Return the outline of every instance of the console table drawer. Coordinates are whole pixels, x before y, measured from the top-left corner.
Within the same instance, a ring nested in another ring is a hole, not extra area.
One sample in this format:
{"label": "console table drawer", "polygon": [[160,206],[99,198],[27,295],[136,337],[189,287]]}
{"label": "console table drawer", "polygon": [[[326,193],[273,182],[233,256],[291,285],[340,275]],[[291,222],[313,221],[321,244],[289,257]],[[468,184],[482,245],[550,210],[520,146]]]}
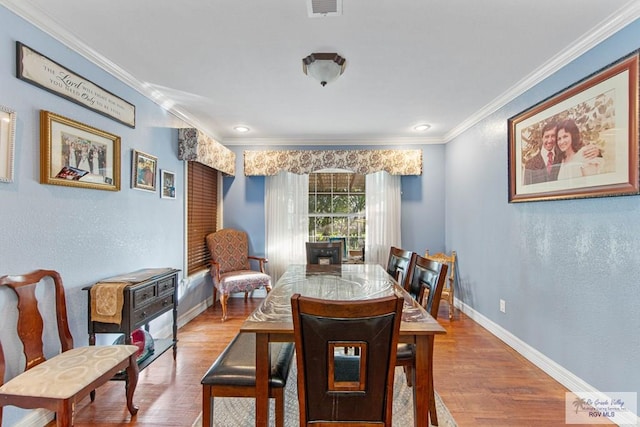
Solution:
{"label": "console table drawer", "polygon": [[133,312],[132,319],[134,324],[138,324],[143,323],[159,314],[164,312],[168,310],[174,306],[174,294],[169,294],[161,298],[157,299],[145,306]]}
{"label": "console table drawer", "polygon": [[138,289],[134,290],[133,295],[133,307],[136,308],[148,304],[154,300],[158,294],[157,291],[156,282]]}
{"label": "console table drawer", "polygon": [[157,288],[158,286],[158,293],[159,295],[163,295],[169,293],[174,293],[174,290],[176,286],[176,276],[173,276],[166,279],[158,281]]}

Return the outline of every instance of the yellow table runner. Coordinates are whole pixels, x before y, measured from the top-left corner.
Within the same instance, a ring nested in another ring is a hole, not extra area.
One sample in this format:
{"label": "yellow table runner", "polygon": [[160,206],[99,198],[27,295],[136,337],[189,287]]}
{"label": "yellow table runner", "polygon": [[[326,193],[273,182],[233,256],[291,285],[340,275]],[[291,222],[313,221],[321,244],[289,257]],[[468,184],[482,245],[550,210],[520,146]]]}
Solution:
{"label": "yellow table runner", "polygon": [[123,289],[131,283],[129,282],[101,282],[96,284],[90,289],[91,303],[91,320],[96,322],[121,324],[122,319],[122,309],[124,301],[124,296]]}
{"label": "yellow table runner", "polygon": [[125,287],[134,284],[139,283],[172,271],[172,268],[146,268],[129,273],[108,278],[101,281],[92,286],[90,290],[91,308],[91,321],[106,323],[114,323],[119,325],[122,320],[122,310],[124,302],[124,295],[123,291]]}

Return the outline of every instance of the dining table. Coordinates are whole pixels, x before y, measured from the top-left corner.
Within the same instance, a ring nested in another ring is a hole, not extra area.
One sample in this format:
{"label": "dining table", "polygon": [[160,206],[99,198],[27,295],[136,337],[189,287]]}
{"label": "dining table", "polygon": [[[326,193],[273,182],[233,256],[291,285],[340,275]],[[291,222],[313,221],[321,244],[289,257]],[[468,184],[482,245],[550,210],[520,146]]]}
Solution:
{"label": "dining table", "polygon": [[445,334],[446,330],[407,292],[378,264],[366,264],[316,265],[293,264],[289,266],[263,301],[243,323],[239,331],[256,334],[256,407],[255,418],[256,426],[265,427],[269,425],[269,342],[294,342],[294,332],[290,299],[292,295],[298,293],[305,296],[329,300],[351,301],[373,299],[395,294],[403,297],[404,301],[399,341],[416,344],[415,379],[413,386],[414,414],[414,426],[429,427],[431,358],[430,345],[437,334]]}

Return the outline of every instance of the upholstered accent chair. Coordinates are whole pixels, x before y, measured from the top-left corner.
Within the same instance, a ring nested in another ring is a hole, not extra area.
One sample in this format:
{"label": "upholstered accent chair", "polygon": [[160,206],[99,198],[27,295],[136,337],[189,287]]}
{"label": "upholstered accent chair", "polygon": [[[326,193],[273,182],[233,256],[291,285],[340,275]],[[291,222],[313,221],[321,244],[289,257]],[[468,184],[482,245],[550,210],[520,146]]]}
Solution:
{"label": "upholstered accent chair", "polygon": [[[117,373],[126,369],[127,376],[125,384],[127,407],[133,417],[139,409],[133,403],[133,396],[137,383],[139,370],[136,361],[138,347],[134,345],[118,345],[74,347],[73,340],[68,324],[64,287],[60,274],[52,270],[37,270],[28,274],[0,277],[0,293],[14,294],[9,299],[17,303],[17,339],[22,343],[22,372],[3,383],[5,372],[5,357],[0,344],[0,425],[2,425],[2,408],[9,405],[27,409],[44,408],[55,412],[57,427],[72,427],[75,404],[89,394],[94,401],[94,390],[111,379]],[[59,350],[58,354],[49,354],[50,350],[56,346]]]}
{"label": "upholstered accent chair", "polygon": [[[233,293],[244,292],[246,301],[249,293],[264,286],[268,293],[271,289],[271,278],[265,271],[266,258],[248,255],[248,236],[246,232],[233,229],[222,229],[206,236],[206,242],[212,258],[210,271],[213,281],[213,303],[215,307],[218,292],[220,292],[220,301],[222,308],[222,321],[227,319],[227,303],[229,295]],[[260,271],[252,270],[251,261],[258,263]]]}

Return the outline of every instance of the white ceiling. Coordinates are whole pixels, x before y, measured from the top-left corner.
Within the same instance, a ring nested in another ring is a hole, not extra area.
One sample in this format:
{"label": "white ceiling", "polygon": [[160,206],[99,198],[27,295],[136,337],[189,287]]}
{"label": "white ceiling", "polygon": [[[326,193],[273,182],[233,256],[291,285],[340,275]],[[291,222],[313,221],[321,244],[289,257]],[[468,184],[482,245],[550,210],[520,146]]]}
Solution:
{"label": "white ceiling", "polygon": [[[344,0],[341,16],[309,18],[306,0],[0,0],[4,5],[151,98],[222,143],[281,144],[444,143],[640,15],[640,0]],[[325,87],[302,73],[302,59],[313,52],[336,52],[347,60],[345,72],[339,79]],[[429,123],[432,129],[421,133],[413,131],[414,124]],[[242,123],[252,130],[240,136],[232,128]]]}

